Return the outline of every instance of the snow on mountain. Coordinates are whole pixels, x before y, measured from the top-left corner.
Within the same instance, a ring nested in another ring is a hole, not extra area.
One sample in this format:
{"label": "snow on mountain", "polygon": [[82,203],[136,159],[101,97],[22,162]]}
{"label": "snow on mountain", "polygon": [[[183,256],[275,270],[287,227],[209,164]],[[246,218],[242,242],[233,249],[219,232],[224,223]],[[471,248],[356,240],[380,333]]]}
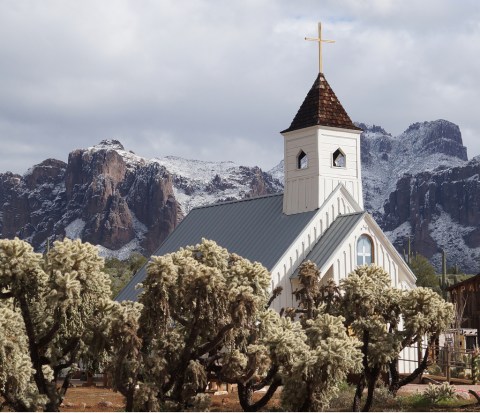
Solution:
{"label": "snow on mountain", "polygon": [[[153,164],[161,165],[173,178],[173,189],[176,200],[180,203],[184,216],[193,208],[219,202],[278,192],[283,189],[282,182],[277,182],[275,177],[262,171],[257,167],[250,167],[238,165],[231,161],[205,161],[186,159],[175,156],[169,156],[148,159],[125,150],[122,144],[115,140],[104,140],[100,144],[87,148],[91,152],[108,149],[117,152],[124,160],[128,170],[133,172],[142,167]],[[265,189],[259,193],[254,184],[259,180],[266,185]]]}
{"label": "snow on mountain", "polygon": [[271,174],[273,178],[277,179],[280,183],[283,183],[284,181],[284,160],[282,159],[277,165],[267,172]]}
{"label": "snow on mountain", "polygon": [[362,176],[365,198],[365,207],[376,216],[384,213],[383,205],[389,194],[393,192],[400,177],[406,174],[414,175],[421,172],[433,171],[444,168],[463,165],[467,161],[466,150],[462,145],[460,132],[458,126],[443,120],[413,124],[399,136],[394,137],[379,126],[362,124],[356,124],[365,131],[361,134],[362,168]]}
{"label": "snow on mountain", "polygon": [[[451,264],[458,264],[461,269],[471,269],[477,272],[480,260],[480,246],[475,247],[469,246],[465,240],[470,234],[478,229],[478,227],[460,225],[452,219],[451,215],[444,211],[439,206],[438,211],[435,215],[433,220],[429,224],[430,236],[448,252],[448,259]],[[442,256],[440,252],[436,252],[431,258],[432,263],[438,268],[441,268]]]}
{"label": "snow on mountain", "polygon": [[85,227],[86,223],[85,221],[79,218],[77,218],[74,220],[65,227],[65,236],[68,238],[73,240],[82,238],[82,234]]}
{"label": "snow on mountain", "polygon": [[[266,173],[257,167],[242,166],[229,161],[200,161],[171,156],[148,159],[125,149],[118,140],[104,140],[97,145],[70,153],[68,164],[51,159],[34,166],[22,176],[9,173],[0,174],[0,236],[8,237],[21,236],[40,250],[48,237],[59,238],[64,236],[79,238],[99,245],[103,255],[125,258],[133,251],[151,252],[165,239],[182,217],[195,207],[218,202],[279,192],[283,190],[284,160]],[[405,236],[413,236],[414,246],[421,253],[438,261],[439,248],[446,248],[450,258],[464,262],[473,270],[475,263],[480,262],[480,156],[468,162],[458,126],[443,120],[413,124],[399,136],[393,136],[379,126],[358,124],[364,131],[361,136],[362,172],[365,208],[371,213],[400,251]]]}
{"label": "snow on mountain", "polygon": [[[218,162],[208,161],[190,160],[172,156],[167,156],[162,158],[157,158],[153,160],[166,168],[167,171],[173,175],[173,183],[175,196],[181,205],[184,213],[188,213],[192,208],[204,205],[211,204],[223,201],[244,198],[250,194],[252,189],[252,174],[259,173],[260,169],[251,168],[238,165],[230,161],[222,161]],[[281,185],[275,183],[273,178],[266,176],[265,178],[270,181],[273,190],[281,190]]]}

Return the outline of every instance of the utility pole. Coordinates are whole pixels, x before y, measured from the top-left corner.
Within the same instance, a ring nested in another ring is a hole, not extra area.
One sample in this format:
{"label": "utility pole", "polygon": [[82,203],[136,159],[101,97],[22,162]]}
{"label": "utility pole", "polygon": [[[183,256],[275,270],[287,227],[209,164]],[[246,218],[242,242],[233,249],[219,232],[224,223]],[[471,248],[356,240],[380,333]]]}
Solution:
{"label": "utility pole", "polygon": [[407,237],[408,241],[407,254],[407,264],[410,265],[411,263],[411,235],[408,235]]}
{"label": "utility pole", "polygon": [[446,298],[447,278],[447,270],[446,257],[446,253],[444,249],[442,249],[442,283],[441,287],[444,298],[445,300]]}

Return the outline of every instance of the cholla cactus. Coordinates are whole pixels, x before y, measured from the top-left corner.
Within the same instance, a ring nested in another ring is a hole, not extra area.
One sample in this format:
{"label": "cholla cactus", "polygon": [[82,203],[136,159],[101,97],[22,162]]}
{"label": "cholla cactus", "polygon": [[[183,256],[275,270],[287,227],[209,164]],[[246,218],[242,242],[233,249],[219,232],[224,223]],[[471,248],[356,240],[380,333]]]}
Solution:
{"label": "cholla cactus", "polygon": [[9,308],[4,307],[0,307],[0,394],[5,400],[5,404],[16,410],[36,410],[41,407],[45,400],[39,397],[31,378],[34,372],[31,361],[28,355],[28,343],[26,337],[22,320],[19,314]]}
{"label": "cholla cactus", "polygon": [[360,342],[355,338],[348,335],[344,324],[345,318],[335,315],[338,313],[339,293],[338,287],[331,283],[321,284],[318,269],[314,263],[307,261],[300,266],[299,273],[299,288],[294,292],[298,302],[298,309],[289,312],[289,317],[294,319],[296,315],[300,315],[300,322],[292,322],[300,332],[295,331],[296,341],[290,344],[297,350],[290,354],[291,359],[290,363],[283,363],[281,371],[284,387],[282,394],[282,405],[287,410],[314,411],[326,409],[337,391],[339,384],[344,380],[349,372],[358,371],[361,366],[361,353],[359,349]]}
{"label": "cholla cactus", "polygon": [[[115,362],[125,369],[122,374],[114,375],[115,384],[127,397],[127,410],[134,408],[141,410],[153,408],[182,409],[205,408],[205,398],[200,395],[206,390],[208,374],[215,370],[221,374],[222,365],[230,365],[222,373],[237,378],[247,366],[255,365],[254,371],[262,375],[269,366],[268,350],[261,346],[245,346],[245,338],[257,328],[260,314],[265,311],[269,297],[270,275],[262,265],[249,261],[229,252],[212,241],[203,240],[200,244],[160,257],[153,257],[147,268],[147,276],[142,285],[143,289],[139,299],[142,306],[140,318],[131,318],[132,333],[127,341],[117,340],[119,358]],[[138,352],[137,363],[130,360]],[[129,385],[120,386],[121,379]]]}
{"label": "cholla cactus", "polygon": [[390,283],[390,276],[382,268],[375,265],[361,266],[356,269],[336,287],[331,282],[321,286],[318,271],[313,263],[304,263],[300,269],[299,279],[301,285],[297,292],[297,297],[300,301],[298,312],[303,318],[304,325],[308,327],[309,320],[322,312],[327,312],[336,316],[340,315],[344,317],[343,327],[348,334],[360,339],[363,356],[361,373],[353,405],[353,411],[359,410],[364,388],[368,388],[367,399],[362,409],[368,411],[372,405],[374,388],[381,371],[391,368],[392,382],[390,389],[393,393],[402,385],[407,383],[423,371],[426,366],[427,351],[418,369],[411,375],[401,380],[395,368],[398,355],[402,349],[413,344],[425,336],[432,342],[448,327],[453,315],[453,307],[431,290],[422,288],[406,291],[393,288]]}
{"label": "cholla cactus", "polygon": [[361,354],[358,348],[360,344],[357,339],[348,336],[343,323],[343,318],[320,313],[317,318],[306,321],[306,332],[307,340],[290,371],[285,375],[282,396],[283,407],[291,411],[323,411],[328,407],[331,400],[336,394],[339,384],[346,379],[346,375],[351,371],[359,371],[361,364]]}
{"label": "cholla cactus", "polygon": [[[95,247],[76,241],[65,240],[61,242],[57,241],[44,259],[41,254],[34,253],[32,247],[27,243],[18,239],[13,240],[0,240],[0,298],[5,309],[15,310],[15,323],[10,323],[16,332],[18,343],[29,343],[24,345],[24,361],[30,370],[29,387],[19,384],[16,396],[1,394],[9,405],[14,408],[16,403],[23,403],[22,409],[39,409],[42,401],[46,410],[57,410],[68,387],[70,377],[68,373],[61,389],[57,389],[56,382],[60,372],[73,366],[80,357],[87,359],[91,358],[93,345],[101,334],[98,328],[99,314],[110,295],[110,280],[101,270],[104,261],[98,257],[98,252]],[[27,372],[26,367],[18,373],[19,377],[26,377]],[[5,330],[0,329],[0,342],[3,335]],[[8,347],[1,347],[2,352]],[[29,394],[27,399],[23,393]],[[0,391],[4,392],[5,386]]]}

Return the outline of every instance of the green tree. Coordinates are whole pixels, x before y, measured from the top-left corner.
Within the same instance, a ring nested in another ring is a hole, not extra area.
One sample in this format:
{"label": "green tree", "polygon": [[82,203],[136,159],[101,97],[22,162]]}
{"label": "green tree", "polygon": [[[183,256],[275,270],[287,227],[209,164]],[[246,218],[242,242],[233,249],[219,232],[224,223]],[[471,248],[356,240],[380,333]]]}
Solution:
{"label": "green tree", "polygon": [[419,254],[417,254],[411,258],[409,265],[412,271],[417,278],[416,285],[420,287],[425,287],[430,288],[436,292],[440,294],[441,293],[440,284],[440,279],[435,270],[427,258]]}
{"label": "green tree", "polygon": [[116,297],[123,288],[135,274],[148,260],[141,254],[137,252],[133,252],[128,259],[123,261],[113,257],[105,259],[105,263],[103,271],[110,276],[111,282],[112,298]]}
{"label": "green tree", "polygon": [[[88,362],[99,359],[92,356],[95,349],[100,352],[103,341],[99,326],[103,325],[105,304],[110,301],[110,282],[107,275],[102,272],[103,260],[98,257],[97,249],[92,245],[66,239],[61,242],[57,241],[45,257],[34,252],[29,244],[18,239],[12,240],[0,240],[0,299],[3,312],[13,322],[9,324],[9,329],[0,329],[0,340],[2,344],[13,340],[10,334],[15,334],[16,344],[8,346],[4,344],[1,351],[11,352],[12,360],[23,360],[23,370],[19,369],[19,377],[25,377],[26,365],[30,368],[29,384],[20,384],[15,392],[11,392],[11,386],[0,386],[0,393],[10,407],[19,410],[38,410],[57,411],[68,388],[70,379],[77,362],[82,359]],[[56,383],[62,371],[67,371],[62,385],[59,389]],[[7,367],[9,362],[6,358],[1,358],[0,371]]]}

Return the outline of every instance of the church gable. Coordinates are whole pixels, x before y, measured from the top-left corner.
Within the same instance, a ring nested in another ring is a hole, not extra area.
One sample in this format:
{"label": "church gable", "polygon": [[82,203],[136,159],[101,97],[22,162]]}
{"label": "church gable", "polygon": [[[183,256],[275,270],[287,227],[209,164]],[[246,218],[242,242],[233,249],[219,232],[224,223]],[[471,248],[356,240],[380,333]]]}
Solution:
{"label": "church gable", "polygon": [[305,259],[310,252],[321,239],[329,228],[340,216],[355,213],[363,213],[362,209],[355,200],[343,184],[339,183],[324,203],[321,208],[316,210],[315,214],[306,226],[299,232],[298,236],[284,252],[280,259],[277,261],[271,269],[272,279],[272,289],[278,286],[282,287],[284,292],[274,303],[274,308],[279,311],[284,307],[290,307],[294,305],[291,293],[292,289],[290,278]]}
{"label": "church gable", "polygon": [[[344,278],[359,265],[369,264],[373,263],[383,268],[390,274],[393,286],[399,288],[413,288],[415,284],[415,277],[405,262],[369,214],[364,212],[339,216],[316,245],[312,249],[305,259],[316,263],[323,279],[332,279],[337,283]],[[298,267],[291,277],[294,284],[298,275]]]}

